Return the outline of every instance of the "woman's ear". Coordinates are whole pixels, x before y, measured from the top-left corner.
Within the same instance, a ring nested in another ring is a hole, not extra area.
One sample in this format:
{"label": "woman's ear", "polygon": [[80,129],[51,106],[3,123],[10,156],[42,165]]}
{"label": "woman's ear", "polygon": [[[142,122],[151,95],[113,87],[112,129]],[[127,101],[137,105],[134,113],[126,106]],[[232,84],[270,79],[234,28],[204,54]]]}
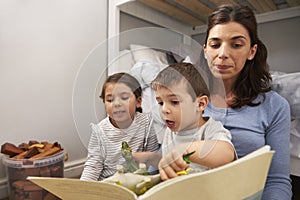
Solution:
{"label": "woman's ear", "polygon": [[208,96],[204,95],[203,96],[197,97],[197,111],[202,113],[205,109],[208,104],[209,100]]}
{"label": "woman's ear", "polygon": [[203,44],[203,48],[202,51],[203,49],[204,58],[207,59],[206,52],[206,44]]}
{"label": "woman's ear", "polygon": [[257,49],[257,44],[256,44],[252,47],[251,48],[247,59],[250,60],[252,60],[254,57],[256,53]]}

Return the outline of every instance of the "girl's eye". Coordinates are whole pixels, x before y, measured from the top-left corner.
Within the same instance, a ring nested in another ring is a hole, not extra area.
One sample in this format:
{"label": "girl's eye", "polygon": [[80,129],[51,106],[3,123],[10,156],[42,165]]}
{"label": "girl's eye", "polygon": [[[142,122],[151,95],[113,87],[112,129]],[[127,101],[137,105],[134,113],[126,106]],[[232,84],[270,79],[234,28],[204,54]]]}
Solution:
{"label": "girl's eye", "polygon": [[128,100],[131,96],[132,95],[126,92],[122,93],[120,96],[121,100]]}
{"label": "girl's eye", "polygon": [[120,98],[123,100],[128,100],[129,98],[129,96],[124,96]]}
{"label": "girl's eye", "polygon": [[106,99],[106,101],[110,103],[113,102],[113,99]]}

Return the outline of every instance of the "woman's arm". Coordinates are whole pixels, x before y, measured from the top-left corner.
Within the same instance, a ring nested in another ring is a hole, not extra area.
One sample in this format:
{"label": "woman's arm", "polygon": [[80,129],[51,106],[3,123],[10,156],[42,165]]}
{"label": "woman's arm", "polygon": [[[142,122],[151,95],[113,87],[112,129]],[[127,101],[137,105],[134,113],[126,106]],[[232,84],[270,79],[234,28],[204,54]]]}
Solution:
{"label": "woman's arm", "polygon": [[279,98],[273,98],[269,106],[270,108],[270,117],[269,122],[270,126],[267,128],[265,137],[266,141],[266,144],[271,146],[271,149],[275,151],[269,171],[263,195],[263,199],[291,199],[292,193],[291,189],[290,170],[290,121],[290,110],[289,105],[285,99]]}

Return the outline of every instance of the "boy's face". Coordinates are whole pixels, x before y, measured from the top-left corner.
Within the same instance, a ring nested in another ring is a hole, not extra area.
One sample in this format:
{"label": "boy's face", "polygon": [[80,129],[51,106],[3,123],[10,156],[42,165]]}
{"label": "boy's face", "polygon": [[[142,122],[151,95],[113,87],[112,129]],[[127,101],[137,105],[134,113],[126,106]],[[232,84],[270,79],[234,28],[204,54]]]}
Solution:
{"label": "boy's face", "polygon": [[132,124],[131,123],[134,117],[136,110],[137,107],[141,107],[141,99],[137,99],[131,89],[126,85],[122,83],[107,83],[105,91],[105,95],[104,99],[105,108],[107,112],[111,119],[114,126],[120,128],[120,125],[128,124]]}
{"label": "boy's face", "polygon": [[193,101],[191,95],[187,91],[186,81],[181,81],[177,84],[173,84],[169,87],[159,86],[156,89],[156,99],[159,105],[160,114],[166,125],[173,131],[189,130],[198,127],[200,117],[202,116],[202,112],[199,112],[198,100]]}

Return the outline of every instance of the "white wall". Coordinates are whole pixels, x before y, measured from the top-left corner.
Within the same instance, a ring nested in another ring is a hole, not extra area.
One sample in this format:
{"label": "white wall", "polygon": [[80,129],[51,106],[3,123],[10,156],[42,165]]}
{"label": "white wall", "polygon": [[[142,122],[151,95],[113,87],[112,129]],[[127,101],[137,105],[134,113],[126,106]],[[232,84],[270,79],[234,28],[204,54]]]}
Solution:
{"label": "white wall", "polygon": [[277,70],[287,72],[300,72],[300,42],[299,38],[300,32],[300,17],[293,18],[287,19],[271,22],[265,23],[259,25],[259,33],[263,42],[264,42],[268,49],[268,62],[271,70]]}
{"label": "white wall", "polygon": [[[82,163],[87,153],[85,145],[76,129],[73,117],[72,106],[72,93],[77,74],[81,65],[92,49],[107,38],[107,1],[97,0],[0,0],[0,7],[0,133],[0,145],[9,142],[16,144],[33,140],[54,142],[58,141],[69,154],[69,161],[65,162],[66,166],[76,165],[76,163]],[[5,179],[5,171],[1,162],[0,167],[0,199],[4,197]]]}

